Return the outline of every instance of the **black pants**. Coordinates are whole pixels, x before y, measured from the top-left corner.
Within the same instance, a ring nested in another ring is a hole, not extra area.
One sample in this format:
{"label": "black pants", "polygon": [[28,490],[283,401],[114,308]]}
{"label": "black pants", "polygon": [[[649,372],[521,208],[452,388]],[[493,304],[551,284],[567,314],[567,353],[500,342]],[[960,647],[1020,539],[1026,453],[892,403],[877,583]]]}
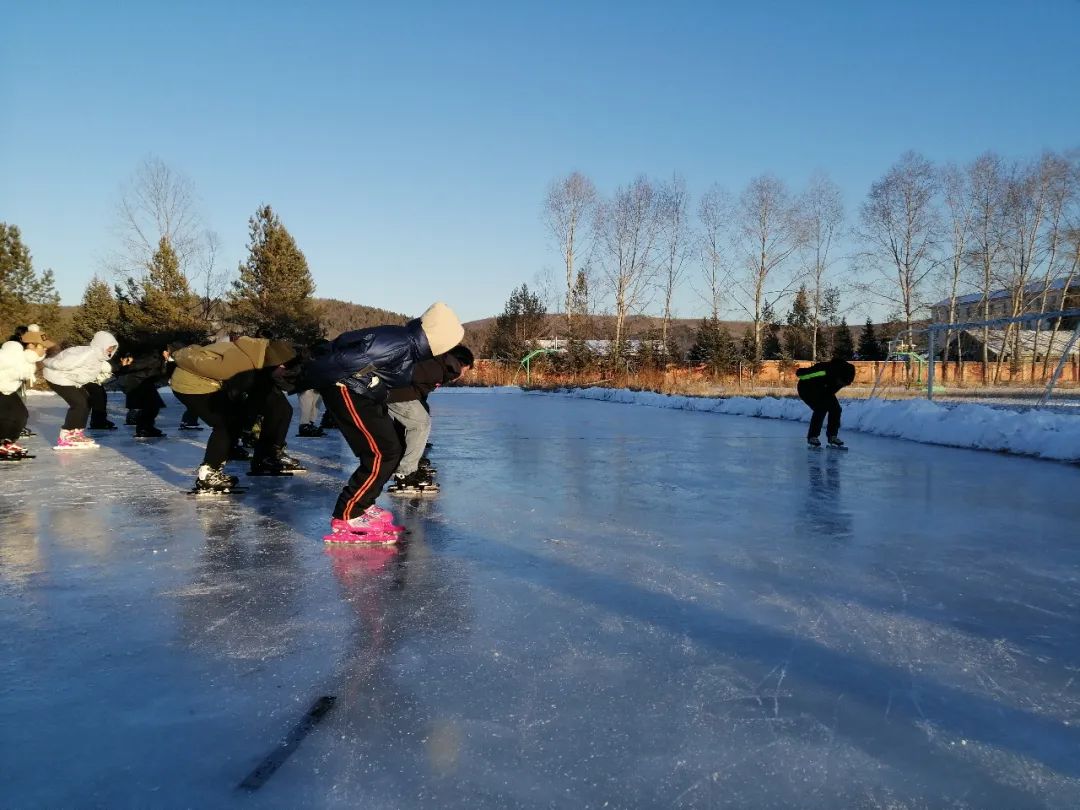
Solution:
{"label": "black pants", "polygon": [[85,429],[90,412],[89,396],[84,387],[57,385],[49,382],[50,388],[58,394],[68,405],[68,410],[62,428],[64,430]]}
{"label": "black pants", "polygon": [[797,389],[800,397],[813,411],[807,436],[811,438],[818,438],[827,414],[828,420],[825,434],[829,437],[837,436],[840,428],[842,409],[834,393],[800,382]]}
{"label": "black pants", "polygon": [[293,409],[284,393],[268,379],[265,384],[258,384],[248,392],[246,400],[246,430],[261,416],[262,422],[259,437],[254,449],[254,457],[258,459],[272,456],[286,444],[289,425],[292,419]]}
{"label": "black pants", "polygon": [[346,520],[356,517],[373,504],[400,461],[403,450],[393,423],[384,404],[374,402],[337,385],[320,389],[328,413],[332,413],[339,429],[360,463],[341,491],[334,509],[333,517]]}
{"label": "black pants", "polygon": [[164,402],[157,390],[158,380],[145,380],[127,393],[125,406],[136,411],[135,423],[137,431],[154,429],[156,419],[161,409],[165,407]]}
{"label": "black pants", "polygon": [[17,441],[28,420],[28,411],[18,392],[8,394],[0,394],[0,441]]}
{"label": "black pants", "polygon": [[211,429],[202,463],[218,468],[228,460],[230,449],[239,433],[244,414],[241,405],[232,401],[224,391],[218,391],[210,394],[189,394],[175,393],[176,397],[193,415],[207,424]]}
{"label": "black pants", "polygon": [[108,421],[107,414],[107,396],[104,388],[99,383],[87,383],[84,388],[88,396],[88,400],[90,409],[90,427],[102,426]]}

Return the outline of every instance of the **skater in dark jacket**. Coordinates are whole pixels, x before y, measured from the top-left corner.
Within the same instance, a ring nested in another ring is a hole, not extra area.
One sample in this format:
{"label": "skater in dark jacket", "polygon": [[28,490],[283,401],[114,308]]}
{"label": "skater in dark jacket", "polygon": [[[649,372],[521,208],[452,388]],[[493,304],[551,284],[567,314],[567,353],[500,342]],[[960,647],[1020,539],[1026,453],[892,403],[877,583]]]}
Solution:
{"label": "skater in dark jacket", "polygon": [[431,418],[428,397],[434,390],[459,378],[464,369],[473,365],[474,359],[472,352],[465,345],[459,345],[446,353],[419,363],[414,368],[412,382],[409,386],[392,389],[388,396],[388,410],[397,427],[404,448],[402,457],[387,493],[398,495],[418,495],[437,494],[439,489],[430,467],[423,464],[423,453],[431,431]]}
{"label": "skater in dark jacket", "polygon": [[819,438],[823,422],[827,415],[826,435],[829,445],[843,448],[844,444],[838,437],[840,426],[842,409],[836,397],[837,392],[854,381],[855,367],[849,362],[837,359],[796,370],[798,396],[813,410],[807,436],[808,444],[813,447],[821,447]]}
{"label": "skater in dark jacket", "polygon": [[167,348],[159,352],[152,352],[138,356],[128,356],[122,359],[121,364],[116,372],[120,385],[126,396],[126,407],[136,412],[135,418],[136,438],[157,438],[165,435],[154,424],[161,409],[166,406],[157,389],[168,381],[170,352]]}
{"label": "skater in dark jacket", "polygon": [[375,500],[394,471],[402,455],[402,447],[386,406],[387,391],[411,384],[415,364],[446,352],[461,342],[464,330],[453,311],[442,302],[431,305],[423,315],[404,326],[383,326],[344,333],[326,345],[315,350],[305,369],[306,382],[300,385],[316,388],[323,397],[327,411],[333,414],[343,435],[360,463],[340,493],[331,518],[332,534],[325,537],[328,542],[359,543],[393,543],[396,538],[390,513],[375,507]]}

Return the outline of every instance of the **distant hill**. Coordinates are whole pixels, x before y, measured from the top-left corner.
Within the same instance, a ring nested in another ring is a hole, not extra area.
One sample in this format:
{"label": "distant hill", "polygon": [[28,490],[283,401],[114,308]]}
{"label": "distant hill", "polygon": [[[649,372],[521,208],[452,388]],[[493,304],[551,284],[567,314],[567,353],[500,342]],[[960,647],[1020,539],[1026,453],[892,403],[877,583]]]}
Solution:
{"label": "distant hill", "polygon": [[408,322],[409,316],[383,309],[334,299],[315,299],[325,335],[330,340],[347,331],[389,324],[402,325]]}

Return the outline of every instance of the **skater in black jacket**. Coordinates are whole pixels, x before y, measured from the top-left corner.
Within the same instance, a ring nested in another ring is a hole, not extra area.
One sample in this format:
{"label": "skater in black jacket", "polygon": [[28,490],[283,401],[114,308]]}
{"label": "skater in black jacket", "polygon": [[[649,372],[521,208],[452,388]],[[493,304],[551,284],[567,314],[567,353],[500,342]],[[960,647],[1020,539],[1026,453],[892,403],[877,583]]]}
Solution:
{"label": "skater in black jacket", "polygon": [[145,354],[124,356],[116,372],[120,385],[126,396],[126,407],[135,413],[135,438],[158,438],[165,435],[156,427],[155,422],[158,414],[165,404],[158,391],[159,387],[166,384],[168,379],[170,354],[168,349]]}
{"label": "skater in black jacket", "polygon": [[844,447],[844,443],[838,438],[842,409],[836,397],[837,392],[854,381],[855,367],[847,361],[836,359],[796,370],[798,395],[813,411],[807,436],[808,446],[821,447],[819,438],[823,422],[827,416],[826,434],[829,445],[840,448]]}

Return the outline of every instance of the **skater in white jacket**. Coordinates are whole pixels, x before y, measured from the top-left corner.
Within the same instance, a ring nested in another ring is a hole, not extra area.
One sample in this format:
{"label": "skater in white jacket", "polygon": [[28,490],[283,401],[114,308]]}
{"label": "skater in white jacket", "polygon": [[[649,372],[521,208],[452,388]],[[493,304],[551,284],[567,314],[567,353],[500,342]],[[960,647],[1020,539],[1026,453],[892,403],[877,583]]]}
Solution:
{"label": "skater in white jacket", "polygon": [[66,401],[69,407],[55,449],[66,450],[98,447],[97,443],[83,434],[90,411],[90,398],[84,386],[91,383],[103,383],[113,374],[109,361],[118,347],[115,337],[108,332],[98,331],[89,345],[69,348],[44,361],[44,377],[50,387]]}
{"label": "skater in white jacket", "polygon": [[29,454],[17,442],[28,421],[28,412],[20,393],[23,386],[33,384],[36,367],[44,355],[44,346],[35,349],[24,346],[21,342],[9,341],[0,346],[0,461],[17,460],[24,458]]}

